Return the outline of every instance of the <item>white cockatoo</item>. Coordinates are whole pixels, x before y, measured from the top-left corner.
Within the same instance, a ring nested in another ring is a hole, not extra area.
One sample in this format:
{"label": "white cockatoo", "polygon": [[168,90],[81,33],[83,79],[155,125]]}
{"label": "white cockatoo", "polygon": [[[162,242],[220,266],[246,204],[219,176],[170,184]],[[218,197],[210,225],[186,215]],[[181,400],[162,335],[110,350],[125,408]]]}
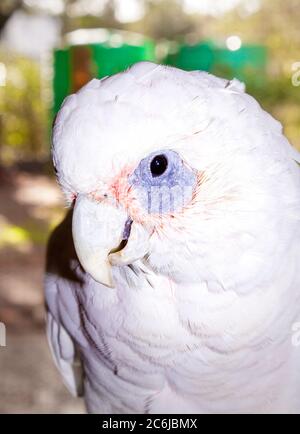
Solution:
{"label": "white cockatoo", "polygon": [[300,181],[299,156],[282,133],[282,126],[262,109],[237,80],[228,81],[200,71],[187,72],[171,67],[141,61],[122,73],[99,80],[95,79],[66,99],[56,119],[53,135],[53,159],[59,183],[71,209],[66,219],[55,231],[49,243],[47,272],[45,281],[48,337],[54,358],[65,383],[74,394],[84,395],[87,411],[94,413],[248,413],[300,412],[300,350],[293,340],[293,331],[300,320]]}

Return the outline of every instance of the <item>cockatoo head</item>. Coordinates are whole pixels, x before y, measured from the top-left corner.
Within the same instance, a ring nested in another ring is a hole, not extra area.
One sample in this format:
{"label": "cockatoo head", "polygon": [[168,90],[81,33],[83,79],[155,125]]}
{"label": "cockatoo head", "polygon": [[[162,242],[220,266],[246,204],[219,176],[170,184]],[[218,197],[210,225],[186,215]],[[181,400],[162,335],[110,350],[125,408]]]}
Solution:
{"label": "cockatoo head", "polygon": [[278,188],[279,182],[272,182],[278,171],[275,164],[271,164],[268,143],[282,137],[280,125],[261,109],[254,99],[244,93],[243,85],[236,80],[230,81],[217,78],[204,72],[188,72],[143,61],[135,65],[125,72],[100,80],[93,79],[77,93],[66,99],[57,117],[53,137],[53,156],[59,182],[69,203],[74,205],[73,218],[73,238],[78,257],[84,269],[96,280],[113,287],[112,267],[131,264],[138,260],[144,261],[152,269],[177,281],[207,281],[216,291],[241,280],[248,282],[264,264],[263,257],[268,255],[274,247],[272,243],[264,243],[273,223],[269,215],[278,205],[269,191]]}

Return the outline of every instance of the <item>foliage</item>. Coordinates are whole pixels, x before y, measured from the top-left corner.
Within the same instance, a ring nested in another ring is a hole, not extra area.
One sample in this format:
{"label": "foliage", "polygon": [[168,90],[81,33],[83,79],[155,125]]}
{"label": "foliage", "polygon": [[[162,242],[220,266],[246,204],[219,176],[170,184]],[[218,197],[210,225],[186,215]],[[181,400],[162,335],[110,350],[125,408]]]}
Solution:
{"label": "foliage", "polygon": [[47,151],[48,135],[48,115],[46,105],[42,95],[42,85],[40,65],[32,60],[21,57],[17,55],[0,53],[0,61],[6,65],[7,73],[7,79],[6,86],[0,88],[0,110],[2,121],[0,149],[2,162],[7,163],[15,159],[38,158],[44,156]]}
{"label": "foliage", "polygon": [[268,67],[264,79],[258,81],[255,75],[248,74],[245,80],[247,91],[254,96],[262,105],[266,109],[282,122],[286,134],[292,143],[300,150],[300,88],[292,85],[292,64],[300,61],[300,52],[299,48],[300,30],[298,23],[300,22],[299,0],[261,0],[261,5],[257,12],[246,17],[240,7],[227,14],[220,20],[215,20],[208,25],[207,34],[214,35],[216,39],[233,34],[239,35],[245,43],[260,43],[267,47],[269,55]]}

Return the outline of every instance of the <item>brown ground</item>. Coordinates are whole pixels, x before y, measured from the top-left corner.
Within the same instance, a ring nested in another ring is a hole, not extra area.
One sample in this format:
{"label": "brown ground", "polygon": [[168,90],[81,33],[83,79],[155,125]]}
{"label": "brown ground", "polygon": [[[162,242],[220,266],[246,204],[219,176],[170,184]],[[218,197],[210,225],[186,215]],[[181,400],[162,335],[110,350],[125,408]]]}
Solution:
{"label": "brown ground", "polygon": [[45,337],[44,326],[44,313],[42,284],[46,241],[50,230],[61,218],[64,213],[61,197],[55,182],[45,175],[33,175],[17,172],[12,172],[1,181],[0,192],[0,321],[5,324],[7,333],[6,347],[0,347],[0,413],[64,413],[83,412],[84,408],[81,400],[72,398],[64,387],[52,361]]}

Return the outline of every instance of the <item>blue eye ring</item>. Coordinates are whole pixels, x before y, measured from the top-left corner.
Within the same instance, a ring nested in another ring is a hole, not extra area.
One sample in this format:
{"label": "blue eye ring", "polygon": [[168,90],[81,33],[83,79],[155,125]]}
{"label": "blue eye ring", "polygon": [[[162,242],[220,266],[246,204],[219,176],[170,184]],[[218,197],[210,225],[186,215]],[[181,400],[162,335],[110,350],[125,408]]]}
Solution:
{"label": "blue eye ring", "polygon": [[[195,181],[195,172],[191,169],[188,168],[180,157],[178,153],[172,150],[160,150],[152,153],[140,161],[138,166],[129,178],[129,183],[134,186],[143,186],[148,189],[151,186],[163,186],[172,187],[176,185],[183,185],[181,186],[193,185]],[[154,159],[163,156],[167,161],[167,166],[163,165],[160,173],[155,176],[151,173],[151,164]]]}
{"label": "blue eye ring", "polygon": [[[182,161],[177,153],[171,150],[160,150],[152,153],[140,161],[140,163],[131,176],[130,175],[129,181],[131,185],[139,184],[147,186],[158,186],[168,184],[170,177],[175,178],[175,173],[180,169],[182,165]],[[153,175],[151,168],[151,164],[158,156],[161,160],[162,165],[161,169],[165,169]],[[164,165],[163,161],[168,163]]]}
{"label": "blue eye ring", "polygon": [[182,208],[191,200],[193,192],[197,179],[195,170],[187,166],[177,152],[170,149],[168,150],[162,150],[154,152],[142,159],[134,171],[129,177],[129,183],[134,189],[137,195],[139,201],[148,214],[162,214],[171,213]]}

